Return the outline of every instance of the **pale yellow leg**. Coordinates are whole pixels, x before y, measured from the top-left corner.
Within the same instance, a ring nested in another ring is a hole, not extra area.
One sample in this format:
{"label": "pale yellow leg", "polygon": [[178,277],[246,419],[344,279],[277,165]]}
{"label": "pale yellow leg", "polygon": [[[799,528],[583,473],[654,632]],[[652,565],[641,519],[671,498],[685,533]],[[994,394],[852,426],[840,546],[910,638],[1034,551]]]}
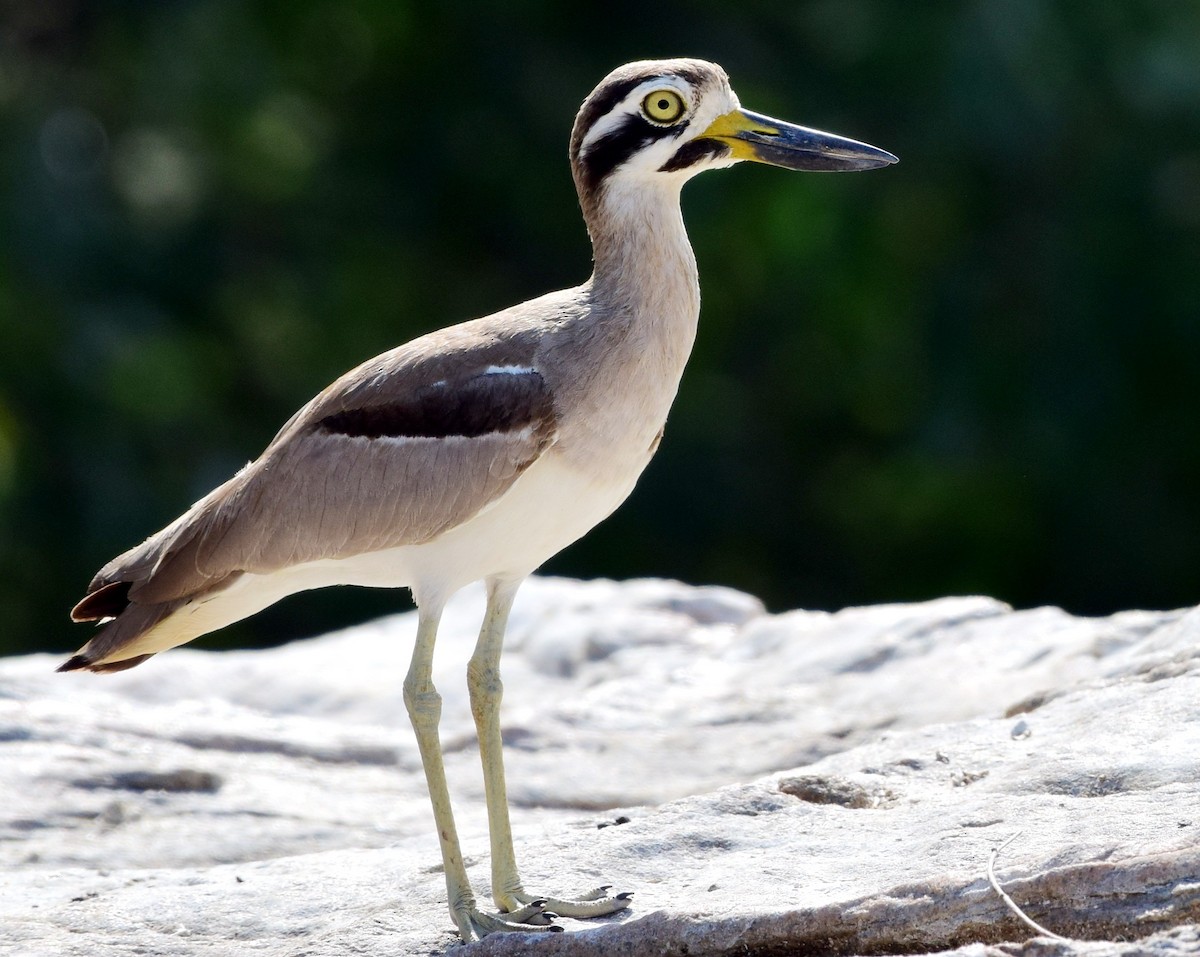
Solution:
{"label": "pale yellow leg", "polygon": [[524,916],[529,907],[538,907],[562,916],[585,918],[609,914],[629,906],[632,894],[609,895],[607,885],[590,890],[567,899],[534,895],[524,890],[517,868],[508,808],[499,713],[503,690],[499,665],[508,616],[520,581],[494,581],[488,581],[488,601],[484,620],[476,647],[468,666],[468,688],[480,746],[491,841],[492,873],[492,894],[497,906],[512,919],[539,921],[541,915]]}
{"label": "pale yellow leg", "polygon": [[441,608],[428,612],[421,608],[416,641],[409,671],[404,682],[404,699],[415,733],[423,764],[441,849],[446,880],[450,913],[464,941],[470,942],[496,931],[562,930],[554,926],[533,927],[513,921],[513,917],[536,918],[545,908],[539,905],[528,908],[519,915],[510,915],[507,920],[479,911],[465,870],[455,826],[445,774],[438,731],[442,700],[431,680],[432,657]]}

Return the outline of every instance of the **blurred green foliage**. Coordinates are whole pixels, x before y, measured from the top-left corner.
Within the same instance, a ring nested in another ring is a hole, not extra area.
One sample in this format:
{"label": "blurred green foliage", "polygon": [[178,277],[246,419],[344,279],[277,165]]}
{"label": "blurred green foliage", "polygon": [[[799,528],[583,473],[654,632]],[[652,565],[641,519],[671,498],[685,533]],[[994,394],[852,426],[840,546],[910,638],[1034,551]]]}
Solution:
{"label": "blurred green foliage", "polygon": [[[566,162],[566,141],[577,104],[612,66],[642,56],[695,55],[723,63],[747,107],[871,141],[902,156],[901,166],[864,175],[814,176],[750,167],[699,178],[684,194],[705,295],[699,342],[659,455],[624,509],[546,568],[577,575],[664,575],[744,587],[778,608],[917,599],[955,592],[987,592],[1021,605],[1050,602],[1086,613],[1197,602],[1200,549],[1200,6],[1137,0],[927,4],[858,0],[561,4],[535,0],[469,6],[384,0],[178,0],[102,3],[45,0],[5,6],[0,45],[0,652],[75,648],[87,635],[65,618],[97,566],[155,530],[254,455],[298,405],[350,365],[423,332],[585,279],[589,254]],[[273,643],[403,606],[399,594],[342,589],[295,598],[207,643]]]}

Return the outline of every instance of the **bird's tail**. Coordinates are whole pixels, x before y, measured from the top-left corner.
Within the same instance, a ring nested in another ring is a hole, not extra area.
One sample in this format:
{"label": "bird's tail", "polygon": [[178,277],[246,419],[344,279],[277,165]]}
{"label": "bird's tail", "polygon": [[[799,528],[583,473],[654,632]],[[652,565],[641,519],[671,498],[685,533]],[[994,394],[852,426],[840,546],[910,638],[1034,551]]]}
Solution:
{"label": "bird's tail", "polygon": [[129,583],[117,581],[87,596],[72,612],[72,618],[77,621],[98,620],[102,629],[72,657],[58,668],[59,672],[85,670],[100,673],[109,673],[129,669],[151,657],[154,652],[173,645],[151,638],[185,602],[175,601],[142,605],[128,599]]}

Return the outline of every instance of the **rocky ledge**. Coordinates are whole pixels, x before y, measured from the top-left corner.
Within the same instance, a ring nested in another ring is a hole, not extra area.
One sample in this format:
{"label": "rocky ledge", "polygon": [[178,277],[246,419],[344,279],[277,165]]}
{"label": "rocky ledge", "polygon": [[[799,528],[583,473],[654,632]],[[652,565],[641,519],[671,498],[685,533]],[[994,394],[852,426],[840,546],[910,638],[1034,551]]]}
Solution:
{"label": "rocky ledge", "polygon": [[[1200,611],[1136,612],[1085,620],[1052,608],[1018,611],[985,597],[775,616],[743,593],[656,581],[617,583],[540,579],[527,584],[513,614],[505,656],[504,732],[518,853],[529,889],[550,894],[608,883],[636,893],[632,909],[599,922],[562,921],[568,934],[495,936],[459,951],[451,928],[424,783],[399,690],[416,621],[408,614],[266,652],[178,650],[116,676],[55,675],[49,655],[3,660],[0,674],[0,955],[310,955],[545,954],[751,954],[1170,955],[1200,953]],[[486,893],[489,866],[481,781],[463,673],[482,611],[479,593],[464,594],[446,614],[436,662],[448,772],[472,880]],[[993,850],[1020,832],[995,858],[994,879],[1031,920],[1067,939],[1042,936],[1010,911],[988,879]]]}

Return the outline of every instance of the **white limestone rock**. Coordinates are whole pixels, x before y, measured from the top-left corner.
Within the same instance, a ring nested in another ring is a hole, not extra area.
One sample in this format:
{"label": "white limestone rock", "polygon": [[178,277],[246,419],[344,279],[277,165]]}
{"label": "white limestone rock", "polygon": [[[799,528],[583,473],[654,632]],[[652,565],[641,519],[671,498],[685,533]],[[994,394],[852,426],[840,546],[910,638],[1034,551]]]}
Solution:
{"label": "white limestone rock", "polygon": [[[1200,953],[1200,610],[1079,619],[1052,608],[1016,612],[988,598],[955,598],[913,605],[767,615],[755,599],[729,590],[651,581],[622,583],[538,579],[524,587],[512,617],[504,661],[506,755],[519,857],[529,890],[552,894],[607,883],[636,892],[633,909],[602,922],[562,921],[569,934],[494,936],[470,948],[482,954],[648,954],[945,952],[966,955],[1169,955]],[[404,614],[341,633],[262,652],[173,651],[119,676],[55,675],[50,655],[0,660],[0,955],[434,954],[455,946],[420,764],[399,691],[416,621]],[[434,673],[444,698],[443,743],[469,871],[480,893],[488,886],[486,822],[464,671],[483,609],[474,591],[447,610]],[[985,878],[989,850],[1020,830],[995,867],[1008,892],[1034,919],[1074,941],[1039,940],[1006,909]]]}

